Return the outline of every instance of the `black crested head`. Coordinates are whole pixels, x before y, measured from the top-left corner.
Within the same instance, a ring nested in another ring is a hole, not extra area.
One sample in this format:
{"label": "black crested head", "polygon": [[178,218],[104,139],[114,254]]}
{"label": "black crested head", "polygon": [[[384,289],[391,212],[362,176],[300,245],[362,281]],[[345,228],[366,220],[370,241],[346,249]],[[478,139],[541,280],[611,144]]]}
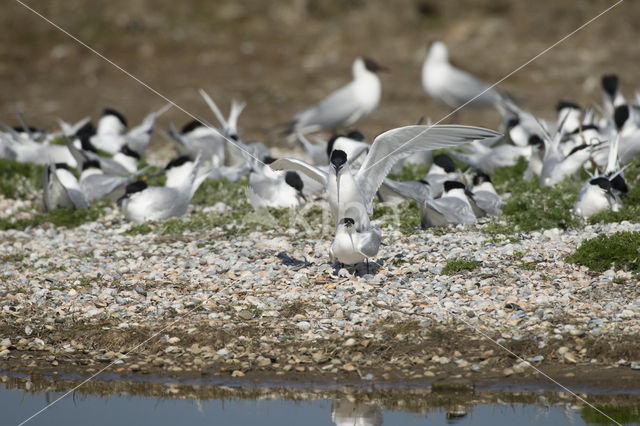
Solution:
{"label": "black crested head", "polygon": [[446,171],[444,172],[451,173],[455,171],[455,165],[452,159],[448,155],[444,154],[439,154],[434,157],[433,162],[440,167]]}
{"label": "black crested head", "polygon": [[453,181],[449,180],[451,181],[445,181],[444,184],[444,191],[447,192],[454,189],[465,189],[465,185],[462,183],[457,181]]}
{"label": "black crested head", "polygon": [[88,170],[88,169],[92,168],[97,169],[101,169],[100,164],[98,160],[88,160],[82,164],[82,171]]}
{"label": "black crested head", "polygon": [[[40,132],[40,130],[32,126],[28,125],[27,124],[26,129],[29,133],[35,133]],[[25,127],[23,126],[14,126],[13,129],[14,131],[19,132],[23,132],[25,131]]]}
{"label": "black crested head", "polygon": [[239,139],[238,135],[236,134],[233,134],[229,135],[229,138],[235,141],[238,141]]}
{"label": "black crested head", "polygon": [[55,163],[56,170],[57,169],[65,169],[71,171],[71,170],[68,164],[66,163]]}
{"label": "black crested head", "polygon": [[529,137],[528,144],[534,146],[544,146],[544,141],[539,136],[534,134]]}
{"label": "black crested head", "polygon": [[353,218],[345,217],[346,218],[342,218],[339,223],[342,224],[346,225],[348,227],[355,225],[355,221]]}
{"label": "black crested head", "polygon": [[131,183],[126,186],[125,196],[145,190],[148,186],[146,182],[144,181],[137,181]]}
{"label": "black crested head", "polygon": [[95,127],[92,122],[87,122],[87,123],[77,130],[75,134],[78,138],[83,139],[81,138],[86,137],[88,138],[96,134],[96,130]]}
{"label": "black crested head", "polygon": [[520,121],[518,117],[514,117],[514,118],[509,119],[506,125],[507,129],[509,130],[520,124]]}
{"label": "black crested head", "polygon": [[293,171],[287,171],[285,175],[285,181],[287,184],[295,189],[300,192],[303,190],[303,182],[300,176],[297,172]]}
{"label": "black crested head", "polygon": [[136,158],[134,159],[140,160],[141,157],[139,153],[133,150],[127,145],[126,144],[121,147],[120,152],[125,155],[131,157]]}
{"label": "black crested head", "polygon": [[118,111],[112,108],[108,107],[103,110],[103,116],[110,115],[114,116],[126,127],[128,127],[127,121],[123,115]]}
{"label": "black crested head", "polygon": [[617,174],[613,179],[610,179],[611,187],[616,190],[622,193],[623,194],[627,194],[628,192],[628,187],[624,178],[621,174]]}
{"label": "black crested head", "polygon": [[570,156],[575,153],[583,150],[589,147],[590,146],[586,144],[582,144],[582,145],[577,146],[572,149],[567,156],[567,157]]}
{"label": "black crested head", "polygon": [[184,155],[173,159],[165,166],[165,170],[169,170],[169,169],[181,166],[188,162],[192,161],[192,160],[189,155]]}
{"label": "black crested head", "polygon": [[569,101],[561,100],[560,100],[556,106],[556,111],[558,112],[562,110],[567,108],[572,109],[576,109],[581,110],[580,106],[575,103]]}
{"label": "black crested head", "polygon": [[96,147],[90,142],[90,137],[88,134],[84,134],[80,136],[79,137],[81,144],[81,146],[83,150],[92,152],[96,153],[98,152]]}
{"label": "black crested head", "polygon": [[376,61],[372,59],[367,57],[362,57],[363,61],[365,65],[365,68],[369,71],[376,73],[383,70],[383,66],[382,68]]}
{"label": "black crested head", "polygon": [[602,177],[598,177],[590,180],[589,182],[591,185],[598,186],[603,189],[603,190],[608,191],[611,189],[611,185],[610,181],[606,178]]}
{"label": "black crested head", "polygon": [[198,120],[194,119],[183,126],[181,130],[181,134],[185,134],[190,132],[200,127],[204,127],[204,125]]}
{"label": "black crested head", "polygon": [[263,163],[267,165],[271,164],[272,163],[277,160],[276,158],[269,156],[271,155],[266,155],[263,159]]}
{"label": "black crested head", "polygon": [[365,140],[365,136],[364,135],[361,131],[357,130],[352,130],[345,136],[348,138],[358,141],[362,142]]}
{"label": "black crested head", "polygon": [[602,76],[602,87],[605,92],[612,98],[614,97],[618,89],[618,76],[615,74],[608,74]]}
{"label": "black crested head", "polygon": [[342,137],[342,135],[338,134],[336,134],[329,139],[327,143],[327,148],[326,153],[327,151],[327,156],[331,156],[331,152],[333,151],[333,147],[335,143],[336,140],[340,137]]}
{"label": "black crested head", "polygon": [[347,155],[344,151],[340,150],[334,150],[331,154],[330,162],[333,165],[336,170],[339,170],[347,161]]}
{"label": "black crested head", "polygon": [[626,105],[621,105],[615,108],[614,115],[614,121],[617,129],[619,130],[623,127],[630,115],[629,107],[625,104]]}
{"label": "black crested head", "polygon": [[473,185],[476,186],[481,184],[485,182],[489,182],[490,183],[492,182],[490,177],[486,174],[481,172],[478,172],[473,178]]}

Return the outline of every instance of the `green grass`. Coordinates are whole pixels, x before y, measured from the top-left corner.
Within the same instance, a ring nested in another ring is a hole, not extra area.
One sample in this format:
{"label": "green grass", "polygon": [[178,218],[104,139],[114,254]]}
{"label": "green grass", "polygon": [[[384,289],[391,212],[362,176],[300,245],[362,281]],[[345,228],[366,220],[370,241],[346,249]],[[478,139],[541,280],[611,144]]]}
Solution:
{"label": "green grass", "polygon": [[42,183],[44,167],[28,163],[21,163],[16,161],[0,158],[0,193],[7,198],[14,199],[22,199],[31,197],[37,189],[42,188]]}
{"label": "green grass", "polygon": [[604,271],[613,266],[617,269],[625,269],[634,272],[634,276],[640,276],[640,231],[633,232],[620,232],[609,236],[603,235],[583,241],[574,254],[566,259],[566,261],[583,265],[595,271]]}
{"label": "green grass", "polygon": [[245,191],[248,186],[248,177],[244,177],[233,184],[226,179],[212,180],[208,179],[203,182],[194,195],[191,204],[204,206],[216,204],[218,202],[222,202],[228,205],[238,208],[248,208]]}
{"label": "green grass", "polygon": [[129,230],[126,231],[122,234],[127,235],[145,235],[150,233],[154,231],[155,230],[155,226],[153,226],[149,223],[142,223],[144,224],[136,225],[132,225]]}
{"label": "green grass", "polygon": [[29,227],[35,227],[40,226],[46,223],[50,223],[58,227],[62,227],[71,228],[76,227],[84,223],[97,220],[103,213],[104,203],[97,202],[90,204],[89,210],[74,210],[70,208],[51,211],[47,213],[42,213],[36,214],[29,218],[21,218],[17,219],[5,218],[0,218],[0,230],[14,229],[19,230],[23,230]]}
{"label": "green grass", "polygon": [[465,271],[469,271],[473,270],[481,265],[482,262],[456,258],[448,261],[444,268],[442,269],[441,274],[446,275],[455,275]]}

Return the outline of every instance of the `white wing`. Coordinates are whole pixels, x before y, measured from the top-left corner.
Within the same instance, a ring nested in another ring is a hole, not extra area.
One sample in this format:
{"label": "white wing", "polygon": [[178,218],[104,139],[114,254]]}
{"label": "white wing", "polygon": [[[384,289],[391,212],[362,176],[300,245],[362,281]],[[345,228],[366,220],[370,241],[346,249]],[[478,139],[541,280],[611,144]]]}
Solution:
{"label": "white wing", "polygon": [[498,136],[497,132],[479,127],[451,125],[425,126],[413,125],[392,129],[376,137],[364,162],[355,177],[356,181],[363,192],[363,198],[371,210],[373,197],[396,161],[415,152],[450,147],[477,140]]}
{"label": "white wing", "polygon": [[305,133],[321,129],[329,129],[339,127],[343,125],[357,121],[362,113],[361,106],[353,90],[353,82],[332,93],[321,102],[296,114],[294,118],[296,130]]}
{"label": "white wing", "polygon": [[270,165],[273,170],[287,170],[298,171],[303,173],[324,186],[326,186],[328,179],[328,173],[301,160],[293,158],[281,158],[270,164]]}
{"label": "white wing", "polygon": [[462,104],[478,96],[478,97],[471,102],[474,104],[495,104],[500,97],[499,93],[494,88],[489,89],[489,85],[477,79],[467,72],[451,67],[447,77],[447,81],[446,90],[443,90],[443,96],[448,98],[447,101],[452,100],[454,104]]}

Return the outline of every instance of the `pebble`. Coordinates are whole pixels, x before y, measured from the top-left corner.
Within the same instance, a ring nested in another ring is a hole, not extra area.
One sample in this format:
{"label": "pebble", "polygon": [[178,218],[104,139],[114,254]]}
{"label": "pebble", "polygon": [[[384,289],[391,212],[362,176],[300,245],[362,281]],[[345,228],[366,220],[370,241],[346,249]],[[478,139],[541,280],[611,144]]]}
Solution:
{"label": "pebble", "polygon": [[[478,228],[489,220],[438,235],[418,230],[408,235],[384,228],[380,259],[399,259],[397,266],[388,261],[366,276],[354,276],[352,270],[328,265],[327,252],[333,236],[294,229],[290,232],[271,229],[219,238],[225,229],[206,229],[172,238],[152,234],[128,235],[117,207],[98,220],[71,229],[38,227],[22,231],[0,230],[0,258],[9,258],[19,251],[29,262],[3,262],[0,289],[0,315],[17,333],[1,335],[0,354],[10,355],[14,348],[42,350],[52,345],[46,336],[50,326],[57,332],[76,324],[94,326],[112,319],[120,332],[162,326],[186,314],[176,325],[208,326],[228,336],[224,342],[201,342],[211,346],[198,355],[204,364],[224,361],[228,371],[249,371],[241,363],[268,367],[278,358],[278,372],[294,368],[258,345],[285,343],[309,348],[296,368],[316,367],[347,371],[353,366],[364,372],[363,364],[371,359],[368,355],[353,357],[369,341],[377,345],[391,334],[395,345],[421,338],[434,328],[460,325],[497,336],[502,344],[531,339],[541,348],[564,345],[555,352],[562,361],[572,363],[590,357],[573,342],[584,336],[595,336],[602,341],[622,335],[640,335],[638,292],[632,285],[613,285],[605,278],[631,275],[618,270],[600,274],[564,261],[584,239],[624,231],[640,231],[640,224],[629,222],[589,225],[573,230],[549,230],[518,234],[517,241],[486,242],[491,238]],[[466,355],[440,351],[430,361],[443,365],[453,362],[468,371],[487,371],[487,364]],[[449,259],[470,254],[482,265],[471,274],[439,275]],[[160,365],[189,353],[185,338],[167,337],[160,349]],[[520,269],[512,258],[517,250],[537,264],[534,270]],[[239,329],[256,326],[262,331],[250,342],[240,340]],[[324,354],[313,348],[313,341],[336,341],[336,347]],[[82,341],[55,349],[67,354],[83,354]],[[101,362],[112,362],[118,355],[96,352],[86,357]],[[395,329],[405,321],[420,325],[418,330]],[[214,214],[230,207],[221,205],[208,211]],[[406,365],[393,368],[409,369],[416,365],[411,359]],[[484,359],[506,355],[499,349]],[[529,361],[542,362],[545,358],[539,354]],[[505,375],[514,374],[514,366],[504,370]],[[633,361],[630,368],[637,368],[640,361]],[[339,363],[328,362],[345,355]],[[145,365],[136,360],[136,365],[145,370]],[[191,206],[200,213],[203,207]]]}

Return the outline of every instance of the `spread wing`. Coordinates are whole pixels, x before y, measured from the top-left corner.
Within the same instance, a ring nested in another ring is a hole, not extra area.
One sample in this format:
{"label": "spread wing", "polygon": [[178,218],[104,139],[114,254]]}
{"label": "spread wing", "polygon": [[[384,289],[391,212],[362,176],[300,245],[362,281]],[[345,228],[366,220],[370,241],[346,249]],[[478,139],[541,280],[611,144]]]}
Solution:
{"label": "spread wing", "polygon": [[328,179],[328,173],[301,160],[287,157],[288,158],[281,158],[270,164],[270,165],[273,170],[288,170],[301,172],[324,186],[326,186]]}
{"label": "spread wing", "polygon": [[358,184],[363,192],[363,198],[367,203],[369,209],[371,209],[373,197],[396,161],[410,154],[420,151],[451,147],[476,140],[499,136],[497,132],[483,128],[470,126],[448,125],[427,126],[423,125],[414,125],[392,129],[376,137],[367,156],[355,177]]}

